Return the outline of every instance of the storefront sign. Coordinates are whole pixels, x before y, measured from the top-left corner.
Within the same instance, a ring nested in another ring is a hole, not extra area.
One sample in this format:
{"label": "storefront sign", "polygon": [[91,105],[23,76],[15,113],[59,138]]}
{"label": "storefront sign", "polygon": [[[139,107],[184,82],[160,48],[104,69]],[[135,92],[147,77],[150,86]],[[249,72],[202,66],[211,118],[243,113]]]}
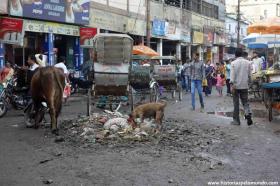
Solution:
{"label": "storefront sign", "polygon": [[176,27],[175,23],[170,23],[166,22],[165,26],[166,28],[165,35],[167,39],[172,40],[179,40],[181,39],[180,35],[181,37],[181,29],[177,27]]}
{"label": "storefront sign", "polygon": [[0,7],[0,14],[7,14],[8,12],[8,0],[1,0]]}
{"label": "storefront sign", "polygon": [[127,28],[127,32],[133,34],[143,36],[147,35],[146,34],[146,22],[143,20],[141,20],[133,18],[128,18]]}
{"label": "storefront sign", "polygon": [[213,44],[213,38],[214,40],[213,31],[212,30],[208,28],[204,28],[204,44],[208,46]]}
{"label": "storefront sign", "polygon": [[152,30],[152,34],[156,36],[164,36],[165,34],[165,21],[160,20],[156,19],[153,20]]}
{"label": "storefront sign", "polygon": [[189,30],[181,30],[181,41],[188,43],[192,42],[191,41],[191,35]]}
{"label": "storefront sign", "polygon": [[223,34],[219,34],[215,33],[214,36],[214,44],[221,45],[225,45],[226,43],[225,35]]}
{"label": "storefront sign", "polygon": [[24,20],[24,31],[37,32],[45,33],[49,33],[65,35],[78,36],[80,35],[78,26],[67,25],[63,24],[46,22],[29,20]]}
{"label": "storefront sign", "polygon": [[93,39],[94,37],[97,33],[97,28],[80,28],[80,46],[84,48],[93,48]]}
{"label": "storefront sign", "polygon": [[30,2],[22,1],[16,0],[18,1],[10,1],[10,14],[14,16],[28,17],[30,18],[48,20],[54,21],[71,23],[80,24],[88,24],[89,20],[90,0],[63,0],[35,0]]}
{"label": "storefront sign", "polygon": [[91,10],[95,13],[93,13],[91,14],[90,23],[90,27],[100,28],[102,29],[114,31],[119,32],[127,32],[127,26],[126,28],[128,17],[126,16],[124,16],[112,13],[106,12],[102,10],[94,9]]}
{"label": "storefront sign", "polygon": [[193,33],[193,44],[203,44],[204,36],[205,35],[201,32],[195,31]]}
{"label": "storefront sign", "polygon": [[23,21],[19,19],[7,18],[1,18],[0,21],[0,40],[2,43],[6,43],[19,45],[23,45]]}

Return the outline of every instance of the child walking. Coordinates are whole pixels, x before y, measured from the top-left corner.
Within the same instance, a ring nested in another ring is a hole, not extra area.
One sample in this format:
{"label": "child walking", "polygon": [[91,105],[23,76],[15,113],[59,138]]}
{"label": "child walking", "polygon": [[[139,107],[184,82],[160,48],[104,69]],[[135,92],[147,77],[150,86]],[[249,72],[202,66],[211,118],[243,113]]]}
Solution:
{"label": "child walking", "polygon": [[222,96],[223,95],[222,91],[223,93],[223,88],[225,84],[225,75],[223,74],[219,74],[218,73],[217,78],[216,88],[219,94],[219,96]]}

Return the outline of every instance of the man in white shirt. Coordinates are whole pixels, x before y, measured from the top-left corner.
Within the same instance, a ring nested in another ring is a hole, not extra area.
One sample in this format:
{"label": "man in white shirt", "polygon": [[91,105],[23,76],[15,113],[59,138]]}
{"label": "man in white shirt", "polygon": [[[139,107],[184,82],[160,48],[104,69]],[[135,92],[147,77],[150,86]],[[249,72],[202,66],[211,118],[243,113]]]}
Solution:
{"label": "man in white shirt", "polygon": [[40,67],[45,67],[47,62],[47,56],[43,54],[35,54],[35,57],[37,62]]}
{"label": "man in white shirt", "polygon": [[243,57],[242,58],[243,51],[242,53],[242,49],[238,48],[235,53],[236,59],[231,63],[230,80],[231,87],[232,91],[234,108],[233,118],[233,122],[230,124],[236,125],[240,125],[239,108],[239,99],[241,99],[245,112],[245,117],[247,120],[247,124],[252,126],[253,122],[251,118],[251,112],[248,100],[248,94],[249,82],[251,78],[251,66],[249,61]]}
{"label": "man in white shirt", "polygon": [[31,80],[37,68],[39,68],[39,66],[36,62],[36,59],[34,54],[30,54],[28,57],[27,64],[28,62],[29,67],[23,66],[22,69],[27,70],[27,86],[30,86]]}
{"label": "man in white shirt", "polygon": [[259,56],[257,52],[253,52],[252,65],[252,74],[255,73],[259,73],[257,72],[261,71],[262,67],[262,63],[263,61]]}
{"label": "man in white shirt", "polygon": [[67,75],[68,77],[69,72],[65,64],[66,62],[66,58],[63,56],[62,55],[59,59],[59,62],[53,66],[56,66],[54,67],[61,68],[62,69],[66,77]]}

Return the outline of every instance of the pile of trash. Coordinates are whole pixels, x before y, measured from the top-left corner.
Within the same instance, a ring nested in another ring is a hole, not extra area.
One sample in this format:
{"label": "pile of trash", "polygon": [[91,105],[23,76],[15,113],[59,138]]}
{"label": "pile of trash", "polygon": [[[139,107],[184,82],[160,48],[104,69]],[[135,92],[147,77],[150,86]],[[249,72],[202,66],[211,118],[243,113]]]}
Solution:
{"label": "pile of trash", "polygon": [[105,142],[109,140],[118,141],[122,140],[143,141],[147,141],[151,137],[156,136],[156,125],[153,120],[145,120],[141,124],[138,120],[137,123],[140,123],[137,128],[133,128],[128,121],[129,116],[116,111],[112,112],[105,109],[103,113],[93,113],[88,117],[84,116],[80,116],[76,119],[72,120],[64,120],[62,124],[62,128],[69,140],[73,141],[78,140],[84,142],[88,142],[92,143],[99,142]]}

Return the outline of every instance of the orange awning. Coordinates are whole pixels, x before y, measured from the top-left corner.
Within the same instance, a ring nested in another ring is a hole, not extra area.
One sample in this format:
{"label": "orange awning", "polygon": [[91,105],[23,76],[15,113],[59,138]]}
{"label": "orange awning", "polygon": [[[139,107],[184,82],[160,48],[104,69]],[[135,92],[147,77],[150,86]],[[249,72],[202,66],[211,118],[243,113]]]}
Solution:
{"label": "orange awning", "polygon": [[280,18],[278,17],[271,17],[273,18],[269,18],[260,22],[255,23],[251,25],[249,25],[247,30],[248,34],[254,33],[267,34],[280,34]]}
{"label": "orange awning", "polygon": [[159,54],[157,52],[150,48],[146,46],[142,45],[135,45],[137,46],[133,46],[133,55],[141,55],[152,56],[150,57],[155,56],[159,56]]}

